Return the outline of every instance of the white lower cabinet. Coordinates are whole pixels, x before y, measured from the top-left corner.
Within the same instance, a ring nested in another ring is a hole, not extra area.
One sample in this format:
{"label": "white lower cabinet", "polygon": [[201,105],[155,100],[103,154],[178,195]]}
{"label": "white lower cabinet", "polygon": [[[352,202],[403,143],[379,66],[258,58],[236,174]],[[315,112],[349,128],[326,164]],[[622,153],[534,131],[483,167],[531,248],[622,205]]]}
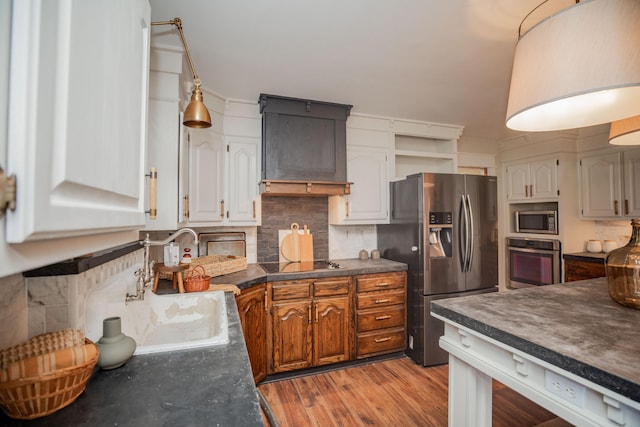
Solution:
{"label": "white lower cabinet", "polygon": [[608,149],[603,151],[586,155],[580,159],[581,193],[581,215],[585,218],[608,219],[637,218],[640,214],[640,149],[626,150]]}

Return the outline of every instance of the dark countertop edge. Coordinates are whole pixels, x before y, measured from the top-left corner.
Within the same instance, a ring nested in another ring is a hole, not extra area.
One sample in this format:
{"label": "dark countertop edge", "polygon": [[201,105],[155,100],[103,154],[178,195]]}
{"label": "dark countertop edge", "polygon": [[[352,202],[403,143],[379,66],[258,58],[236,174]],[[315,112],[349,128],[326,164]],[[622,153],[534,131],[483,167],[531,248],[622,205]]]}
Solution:
{"label": "dark countertop edge", "polygon": [[589,365],[557,352],[553,351],[534,343],[471,318],[440,305],[434,300],[431,304],[431,312],[439,315],[456,323],[530,355],[576,375],[635,401],[640,402],[640,390],[637,385],[625,379]]}
{"label": "dark countertop edge", "polygon": [[91,254],[85,256],[73,258],[68,260],[31,270],[26,271],[22,273],[24,277],[31,277],[54,276],[69,275],[78,274],[106,263],[128,254],[142,248],[142,245],[137,241],[121,245]]}
{"label": "dark countertop edge", "polygon": [[393,272],[407,271],[406,264],[382,258],[377,260],[341,259],[336,261],[345,267],[338,269],[317,270],[301,272],[268,273],[258,264],[248,264],[247,269],[237,272],[221,276],[212,277],[210,282],[213,284],[233,284],[242,290],[261,283],[286,280],[298,280],[312,278],[334,277]]}
{"label": "dark countertop edge", "polygon": [[568,260],[566,259],[573,260],[582,261],[596,263],[600,264],[604,264],[606,258],[608,254],[606,253],[596,253],[582,252],[580,253],[566,253],[562,255],[563,259]]}
{"label": "dark countertop edge", "polygon": [[[148,390],[136,389],[142,386],[135,377],[144,377],[146,385],[165,382],[165,376],[158,374],[159,369],[165,369],[169,372],[188,365],[195,375],[213,361],[225,366],[216,370],[224,377],[219,380],[227,387],[232,386],[235,394],[228,402],[223,399],[206,399],[208,406],[200,406],[196,409],[183,408],[190,418],[170,425],[183,426],[211,426],[211,418],[215,413],[217,425],[237,425],[237,419],[229,419],[235,414],[242,413],[243,425],[263,426],[263,422],[257,389],[254,383],[238,312],[233,293],[225,291],[225,298],[229,323],[229,343],[221,346],[180,350],[164,353],[141,355],[135,355],[122,367],[112,370],[105,371],[95,368],[85,390],[74,402],[52,414],[32,420],[21,420],[9,418],[0,410],[0,424],[7,427],[65,425],[92,426],[102,426],[125,425],[120,422],[126,417],[126,425],[168,425],[156,423],[171,417],[172,407],[164,404],[164,398],[171,402],[171,396],[162,396],[155,386]],[[131,406],[124,408],[117,395],[112,394],[123,384],[132,384],[132,393],[143,393],[147,398],[152,397],[165,411],[161,413],[150,411],[144,398],[137,401],[133,399],[127,401]],[[202,401],[202,395],[195,396],[202,391],[196,388],[185,389],[185,392],[195,394],[193,398],[188,394],[185,399],[195,402]],[[113,419],[99,418],[106,414],[115,414]],[[230,391],[226,389],[220,394],[227,395]]]}

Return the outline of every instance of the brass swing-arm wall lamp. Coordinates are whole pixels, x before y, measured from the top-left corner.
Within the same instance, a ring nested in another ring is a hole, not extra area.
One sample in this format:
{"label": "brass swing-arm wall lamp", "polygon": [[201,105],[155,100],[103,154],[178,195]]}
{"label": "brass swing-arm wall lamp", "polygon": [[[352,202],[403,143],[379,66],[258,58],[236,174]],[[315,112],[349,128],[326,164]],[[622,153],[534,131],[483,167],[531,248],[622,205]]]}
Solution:
{"label": "brass swing-arm wall lamp", "polygon": [[175,25],[178,30],[182,43],[184,47],[193,77],[193,87],[191,96],[191,100],[184,112],[183,124],[188,127],[195,128],[210,128],[212,124],[209,112],[203,101],[203,94],[200,88],[201,82],[195,70],[188,46],[182,28],[182,22],[180,18],[175,18],[172,20],[166,21],[152,22],[151,26],[162,25]]}

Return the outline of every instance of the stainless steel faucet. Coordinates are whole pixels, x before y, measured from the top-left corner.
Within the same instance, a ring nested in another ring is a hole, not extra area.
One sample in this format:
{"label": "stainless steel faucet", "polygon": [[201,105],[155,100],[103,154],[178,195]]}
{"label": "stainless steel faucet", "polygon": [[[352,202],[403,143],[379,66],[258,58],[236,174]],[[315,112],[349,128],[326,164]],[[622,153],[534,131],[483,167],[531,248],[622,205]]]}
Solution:
{"label": "stainless steel faucet", "polygon": [[194,243],[198,245],[198,234],[192,229],[187,227],[179,229],[164,240],[158,241],[150,240],[148,232],[146,235],[145,239],[139,242],[140,244],[144,246],[144,253],[143,268],[138,270],[134,273],[136,277],[138,277],[136,285],[136,294],[131,294],[127,293],[125,299],[125,304],[130,301],[137,300],[144,300],[145,289],[154,278],[153,268],[155,261],[149,259],[149,246],[164,246],[179,236],[185,233],[191,233],[194,238]]}

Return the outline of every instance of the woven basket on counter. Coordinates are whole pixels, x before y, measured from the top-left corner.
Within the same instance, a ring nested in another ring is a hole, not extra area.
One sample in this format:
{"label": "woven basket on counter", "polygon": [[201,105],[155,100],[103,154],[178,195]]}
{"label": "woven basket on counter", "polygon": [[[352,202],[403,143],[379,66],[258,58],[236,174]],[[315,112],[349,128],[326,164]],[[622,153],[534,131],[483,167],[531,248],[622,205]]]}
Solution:
{"label": "woven basket on counter", "polygon": [[91,341],[85,338],[83,331],[68,329],[63,331],[39,335],[22,344],[0,351],[0,406],[8,416],[17,419],[34,419],[48,415],[71,404],[83,392],[97,362],[99,354],[97,346]]}
{"label": "woven basket on counter", "polygon": [[206,275],[204,267],[199,265],[185,273],[184,280],[184,287],[186,292],[199,292],[204,291],[209,289],[210,282],[211,276]]}
{"label": "woven basket on counter", "polygon": [[[229,274],[235,272],[242,271],[247,269],[247,261],[246,257],[227,255],[209,255],[193,258],[189,264],[189,272],[198,266],[202,266],[205,270],[205,274],[209,276],[214,277]],[[167,280],[172,280],[172,274],[160,273],[159,278]],[[184,275],[188,274],[188,270]]]}

